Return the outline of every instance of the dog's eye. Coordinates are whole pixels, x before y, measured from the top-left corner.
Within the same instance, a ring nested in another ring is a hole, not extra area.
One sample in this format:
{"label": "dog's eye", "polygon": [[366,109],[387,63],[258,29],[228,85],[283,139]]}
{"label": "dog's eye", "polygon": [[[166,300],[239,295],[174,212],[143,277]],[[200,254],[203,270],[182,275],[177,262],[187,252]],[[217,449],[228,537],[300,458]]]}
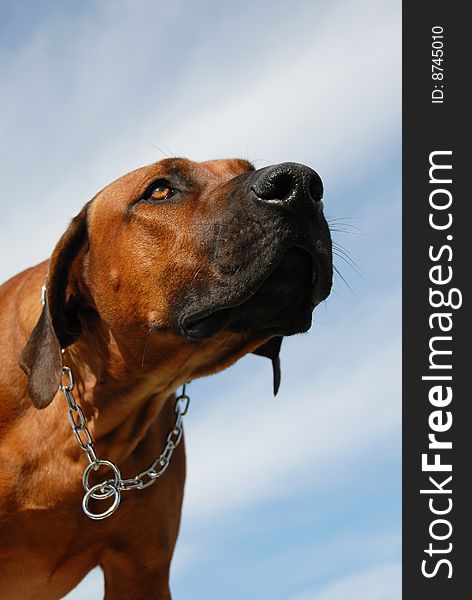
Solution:
{"label": "dog's eye", "polygon": [[175,194],[175,190],[171,188],[167,181],[164,180],[153,183],[148,189],[144,197],[146,199],[155,201],[159,201],[166,200],[170,198]]}
{"label": "dog's eye", "polygon": [[173,194],[173,190],[168,186],[164,184],[159,184],[152,188],[150,193],[149,198],[155,200],[164,200],[170,198]]}

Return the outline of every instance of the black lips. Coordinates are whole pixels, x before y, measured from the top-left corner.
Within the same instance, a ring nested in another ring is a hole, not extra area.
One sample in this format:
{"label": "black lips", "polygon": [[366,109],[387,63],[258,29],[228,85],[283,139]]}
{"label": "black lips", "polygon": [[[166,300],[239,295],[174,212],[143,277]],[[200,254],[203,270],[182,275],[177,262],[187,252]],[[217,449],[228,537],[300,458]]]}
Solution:
{"label": "black lips", "polygon": [[250,330],[270,335],[290,335],[308,330],[311,325],[311,317],[314,307],[329,295],[332,281],[332,260],[330,232],[323,214],[321,178],[311,169],[295,163],[284,163],[244,174],[227,183],[219,193],[224,195],[213,223],[202,223],[202,237],[210,258],[210,273],[207,282],[192,282],[182,296],[182,303],[177,315],[177,326],[181,334],[193,340],[209,338],[224,329],[239,332]]}

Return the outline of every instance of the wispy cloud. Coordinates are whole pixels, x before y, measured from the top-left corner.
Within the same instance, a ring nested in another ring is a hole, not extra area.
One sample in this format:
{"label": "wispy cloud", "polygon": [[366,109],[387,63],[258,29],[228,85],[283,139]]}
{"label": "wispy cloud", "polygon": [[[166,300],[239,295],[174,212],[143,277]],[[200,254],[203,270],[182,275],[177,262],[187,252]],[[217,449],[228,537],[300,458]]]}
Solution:
{"label": "wispy cloud", "polygon": [[[328,190],[356,174],[363,164],[370,164],[377,150],[398,126],[399,60],[391,50],[398,40],[399,17],[396,3],[341,1],[328,9],[321,3],[302,3],[287,10],[269,11],[260,22],[240,4],[235,14],[216,11],[211,31],[204,26],[197,40],[192,20],[194,9],[187,3],[158,4],[143,0],[139,4],[128,2],[89,3],[88,9],[68,20],[67,15],[55,16],[12,54],[3,56],[1,111],[3,116],[0,142],[4,149],[1,174],[4,209],[1,278],[48,255],[70,217],[105,183],[140,164],[162,157],[155,145],[167,152],[161,140],[177,154],[197,159],[246,154],[265,163],[290,159],[310,163],[322,173]],[[14,237],[20,226],[27,244],[16,244]],[[23,209],[20,223],[16,206],[20,198]],[[207,7],[209,19],[214,8],[211,2]],[[14,245],[15,253],[5,251]],[[206,13],[194,16],[203,20]]]}
{"label": "wispy cloud", "polygon": [[336,581],[328,585],[321,590],[317,589],[308,590],[290,599],[291,600],[347,600],[399,600],[401,597],[401,567],[399,563],[391,563],[353,574]]}
{"label": "wispy cloud", "polygon": [[[322,480],[323,473],[351,469],[357,460],[394,434],[400,422],[398,373],[400,348],[394,341],[390,346],[365,352],[348,365],[343,365],[343,379],[338,382],[324,375],[311,377],[308,370],[298,384],[292,385],[275,400],[268,398],[268,374],[255,373],[247,384],[240,382],[230,387],[220,402],[212,402],[212,410],[196,423],[187,423],[188,473],[185,513],[192,518],[214,518],[219,511],[229,512],[269,497],[283,493],[302,471],[310,473],[310,481]],[[294,362],[304,350],[315,352],[314,345],[298,344]],[[321,374],[328,367],[325,361],[320,360],[317,366]]]}
{"label": "wispy cloud", "polygon": [[[73,13],[55,10],[24,40],[19,29],[12,51],[0,46],[1,123],[0,128],[2,203],[0,280],[48,256],[71,216],[104,184],[136,166],[157,160],[170,151],[196,160],[242,154],[259,165],[287,160],[306,162],[318,170],[325,181],[331,216],[362,214],[370,243],[365,262],[370,279],[347,308],[341,294],[316,311],[314,333],[284,342],[284,383],[280,397],[269,398],[270,369],[260,358],[248,359],[210,383],[197,381],[192,388],[192,411],[186,426],[189,467],[181,545],[177,551],[174,573],[179,581],[203,556],[212,559],[213,548],[203,540],[202,529],[211,521],[223,537],[229,514],[235,523],[272,499],[312,491],[326,473],[332,485],[344,480],[361,460],[398,453],[399,411],[399,335],[398,238],[392,235],[387,246],[380,238],[399,225],[391,190],[380,182],[364,196],[385,198],[373,211],[356,185],[375,179],[376,165],[396,146],[400,125],[400,9],[397,1],[277,2],[243,2],[224,4],[211,0],[199,3],[116,0],[90,0]],[[398,597],[399,567],[384,556],[385,564],[368,569],[345,569],[337,580],[334,562],[331,582],[307,584],[293,600],[391,600]],[[69,598],[101,598],[101,573],[95,570]],[[377,541],[362,554],[365,565],[372,565]],[[346,531],[337,531],[346,546]],[[262,597],[256,587],[253,598]]]}

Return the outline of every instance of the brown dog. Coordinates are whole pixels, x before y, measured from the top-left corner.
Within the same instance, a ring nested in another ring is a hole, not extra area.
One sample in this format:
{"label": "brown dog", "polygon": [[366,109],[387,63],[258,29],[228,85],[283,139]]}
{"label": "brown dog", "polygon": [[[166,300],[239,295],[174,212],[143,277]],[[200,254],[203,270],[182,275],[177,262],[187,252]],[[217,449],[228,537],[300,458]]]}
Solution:
{"label": "brown dog", "polygon": [[[321,204],[322,185],[317,173],[300,164],[286,163],[258,170],[245,160],[224,160],[196,163],[181,159],[168,159],[127,174],[102,190],[75,218],[55,248],[51,259],[10,279],[0,289],[0,599],[50,599],[63,597],[97,564],[104,569],[106,599],[169,599],[168,571],[178,531],[185,474],[184,444],[177,446],[165,474],[145,490],[138,475],[134,491],[123,491],[120,508],[110,518],[94,522],[82,513],[82,473],[88,462],[71,431],[63,395],[53,402],[61,384],[69,385],[61,367],[68,365],[75,379],[74,399],[83,411],[97,456],[118,465],[124,477],[134,477],[160,456],[168,436],[175,434],[175,390],[185,382],[226,368],[249,351],[268,356],[273,360],[275,392],[279,382],[278,353],[282,337],[309,329],[313,308],[330,293],[331,281],[331,241]],[[99,480],[88,506],[93,513],[102,511],[94,506],[113,502],[120,486],[89,451],[91,477]],[[77,409],[72,416],[82,437],[84,433]],[[47,279],[46,304],[41,307],[41,288]]]}

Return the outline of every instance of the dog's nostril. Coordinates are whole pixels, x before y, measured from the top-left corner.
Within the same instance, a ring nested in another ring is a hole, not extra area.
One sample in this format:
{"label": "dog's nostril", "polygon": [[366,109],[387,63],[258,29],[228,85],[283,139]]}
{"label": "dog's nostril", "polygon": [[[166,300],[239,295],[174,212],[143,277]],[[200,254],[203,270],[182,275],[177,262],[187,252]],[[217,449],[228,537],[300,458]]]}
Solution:
{"label": "dog's nostril", "polygon": [[294,187],[294,182],[292,174],[287,172],[278,172],[273,178],[270,186],[271,198],[276,199],[284,199],[288,197],[292,192]]}
{"label": "dog's nostril", "polygon": [[291,172],[283,171],[273,171],[253,188],[255,192],[260,199],[268,201],[277,200],[284,200],[290,196],[295,186],[295,182]]}
{"label": "dog's nostril", "polygon": [[293,209],[319,202],[323,195],[323,186],[319,175],[307,166],[296,163],[282,163],[255,173],[255,180],[251,189],[259,199],[278,206]]}
{"label": "dog's nostril", "polygon": [[320,177],[316,173],[312,173],[308,185],[308,190],[309,194],[314,201],[320,201],[323,196],[323,186]]}

